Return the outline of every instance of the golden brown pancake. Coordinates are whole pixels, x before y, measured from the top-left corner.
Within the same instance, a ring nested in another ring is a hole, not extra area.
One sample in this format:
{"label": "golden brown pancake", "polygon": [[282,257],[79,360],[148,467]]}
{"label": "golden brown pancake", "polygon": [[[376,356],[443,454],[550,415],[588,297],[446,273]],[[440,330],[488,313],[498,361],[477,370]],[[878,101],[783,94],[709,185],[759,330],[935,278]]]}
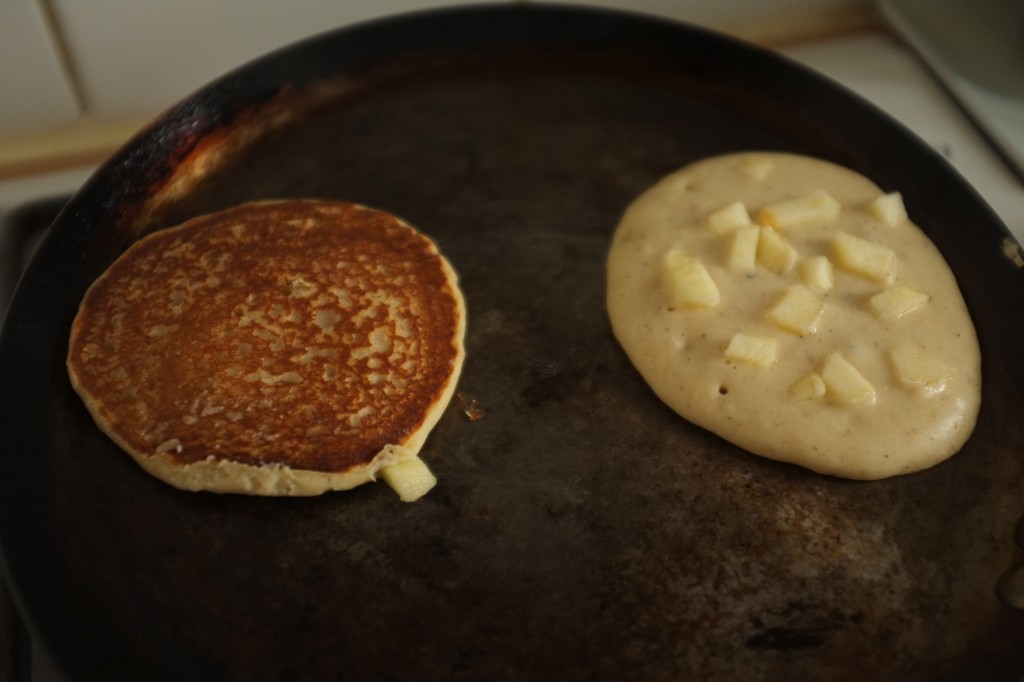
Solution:
{"label": "golden brown pancake", "polygon": [[248,203],[150,234],[132,245],[88,290],[72,326],[67,364],[71,381],[100,428],[153,475],[181,489],[268,495],[311,495],[370,482],[383,468],[413,460],[452,397],[464,357],[465,308],[454,271],[430,239],[389,213],[350,203],[297,200]]}

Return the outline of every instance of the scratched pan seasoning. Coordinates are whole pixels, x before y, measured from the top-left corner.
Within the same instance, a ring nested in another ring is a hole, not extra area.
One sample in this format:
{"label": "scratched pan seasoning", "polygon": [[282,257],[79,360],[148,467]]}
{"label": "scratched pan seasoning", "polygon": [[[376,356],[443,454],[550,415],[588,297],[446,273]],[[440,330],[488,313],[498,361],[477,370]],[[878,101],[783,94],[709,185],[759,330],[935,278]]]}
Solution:
{"label": "scratched pan seasoning", "polygon": [[[271,56],[215,83],[168,114],[103,168],[57,221],[12,305],[2,349],[2,540],[8,572],[32,626],[73,680],[104,679],[126,670],[139,679],[722,680],[1018,679],[1024,671],[1024,612],[1001,602],[995,587],[1022,555],[1013,530],[1024,511],[1024,363],[1017,347],[1024,328],[1024,284],[1019,270],[1001,254],[1006,230],[937,155],[884,116],[836,87],[767,53],[683,26],[607,12],[518,6],[434,13],[338,32]],[[440,481],[423,500],[403,505],[381,484],[304,500],[183,493],[147,476],[97,431],[60,370],[71,317],[88,283],[138,234],[247,200],[317,196],[377,206],[402,217],[433,238],[458,272],[468,308],[467,356],[457,395],[420,452]],[[756,147],[814,155],[854,168],[884,188],[902,190],[910,213],[950,261],[976,323],[983,354],[983,401],[977,430],[958,456],[919,474],[868,483],[834,479],[755,457],[677,417],[652,394],[614,341],[604,308],[604,268],[610,237],[627,203],[666,173],[705,156]],[[335,95],[259,135],[232,137],[238,130],[259,130],[267,114],[329,80]],[[213,173],[179,185],[167,184],[219,149],[217,140],[234,150]]]}

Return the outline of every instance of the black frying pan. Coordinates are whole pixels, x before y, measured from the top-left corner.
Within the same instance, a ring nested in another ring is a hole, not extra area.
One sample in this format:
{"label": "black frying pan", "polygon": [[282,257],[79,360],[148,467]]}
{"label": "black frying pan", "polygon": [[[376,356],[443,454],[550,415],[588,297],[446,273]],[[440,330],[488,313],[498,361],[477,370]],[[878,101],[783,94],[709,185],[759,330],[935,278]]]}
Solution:
{"label": "black frying pan", "polygon": [[[34,635],[73,680],[329,680],[1018,679],[1024,669],[1024,613],[999,602],[995,582],[1022,554],[1012,535],[1024,508],[1024,274],[1002,251],[1009,232],[942,158],[889,118],[837,86],[766,51],[687,26],[603,11],[506,4],[411,15],[326,34],[253,63],[212,84],[164,114],[102,167],[61,213],[17,290],[0,343],[0,528],[6,574]],[[348,199],[384,208],[407,218],[436,239],[459,271],[469,307],[468,358],[459,393],[422,452],[441,482],[425,499],[408,506],[381,485],[310,499],[266,499],[180,492],[151,478],[97,431],[67,381],[63,365],[69,324],[88,285],[138,234],[245,200],[297,196]],[[629,201],[664,174],[706,155],[756,148],[808,153],[850,166],[904,196],[911,214],[948,257],[978,327],[984,358],[984,396],[979,426],[961,453],[927,472],[873,483],[838,480],[757,458],[678,418],[653,397],[611,337],[604,310],[604,256],[615,224]]]}

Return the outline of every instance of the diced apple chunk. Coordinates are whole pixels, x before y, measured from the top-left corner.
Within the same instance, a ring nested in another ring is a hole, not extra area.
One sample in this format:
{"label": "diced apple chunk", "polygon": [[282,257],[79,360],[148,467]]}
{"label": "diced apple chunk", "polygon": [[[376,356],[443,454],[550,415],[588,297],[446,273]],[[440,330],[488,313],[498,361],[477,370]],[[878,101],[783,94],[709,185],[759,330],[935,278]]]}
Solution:
{"label": "diced apple chunk", "polygon": [[720,291],[701,259],[677,250],[672,250],[666,253],[663,263],[663,275],[671,299],[674,305],[704,307],[712,307],[720,303]]}
{"label": "diced apple chunk", "polygon": [[845,232],[838,232],[834,237],[833,243],[834,255],[837,264],[846,270],[860,276],[873,280],[889,284],[896,280],[897,260],[896,254],[893,250],[870,241]]}
{"label": "diced apple chunk", "polygon": [[774,163],[764,156],[752,155],[744,158],[741,162],[739,167],[741,172],[752,179],[759,181],[766,179],[774,168]]}
{"label": "diced apple chunk", "polygon": [[825,255],[817,255],[802,261],[800,265],[800,274],[803,282],[810,290],[820,293],[828,292],[833,288],[835,280],[833,264]]}
{"label": "diced apple chunk", "polygon": [[402,501],[409,502],[415,501],[424,495],[436,485],[436,479],[425,463],[418,456],[413,458],[381,468],[380,475],[384,480],[399,496]]}
{"label": "diced apple chunk", "polygon": [[806,375],[792,384],[787,391],[787,397],[790,402],[797,402],[821,399],[826,393],[826,385],[821,375],[815,372]]}
{"label": "diced apple chunk", "polygon": [[814,333],[819,318],[825,306],[825,302],[820,296],[801,284],[795,284],[790,287],[783,296],[767,313],[767,318],[776,325],[783,329],[802,336]]}
{"label": "diced apple chunk", "polygon": [[742,228],[751,226],[753,224],[751,220],[747,209],[741,201],[736,201],[710,214],[707,219],[708,225],[712,232],[716,234],[721,234],[733,231]]}
{"label": "diced apple chunk", "polygon": [[827,389],[827,393],[835,398],[841,403],[850,404],[866,402],[873,402],[876,394],[873,385],[847,360],[837,351],[833,351],[827,358],[822,368],[821,375]]}
{"label": "diced apple chunk", "polygon": [[955,371],[953,367],[932,351],[909,341],[904,341],[892,347],[889,351],[889,360],[894,372],[899,380],[904,384],[913,387],[935,388],[940,386],[954,375]]}
{"label": "diced apple chunk", "polygon": [[867,212],[888,227],[894,227],[908,218],[903,201],[902,196],[899,192],[891,192],[893,193],[883,194],[870,201],[866,206]]}
{"label": "diced apple chunk", "polygon": [[761,224],[779,229],[784,229],[811,224],[827,224],[832,222],[839,216],[841,209],[841,204],[829,194],[821,190],[799,197],[785,200],[763,207],[759,212],[758,217]]}
{"label": "diced apple chunk", "polygon": [[870,308],[880,320],[892,320],[900,317],[927,304],[930,299],[928,295],[914,290],[902,285],[896,285],[886,289],[870,298],[868,302]]}
{"label": "diced apple chunk", "polygon": [[731,339],[724,353],[727,359],[751,363],[763,367],[769,366],[775,362],[777,357],[777,340],[773,337],[759,336],[737,333]]}
{"label": "diced apple chunk", "polygon": [[727,267],[734,272],[746,274],[754,272],[757,266],[756,259],[760,229],[754,225],[737,229],[733,232],[727,260]]}
{"label": "diced apple chunk", "polygon": [[776,231],[770,228],[760,228],[760,232],[757,250],[757,262],[774,273],[782,275],[787,274],[793,267],[798,259],[798,252],[787,240]]}

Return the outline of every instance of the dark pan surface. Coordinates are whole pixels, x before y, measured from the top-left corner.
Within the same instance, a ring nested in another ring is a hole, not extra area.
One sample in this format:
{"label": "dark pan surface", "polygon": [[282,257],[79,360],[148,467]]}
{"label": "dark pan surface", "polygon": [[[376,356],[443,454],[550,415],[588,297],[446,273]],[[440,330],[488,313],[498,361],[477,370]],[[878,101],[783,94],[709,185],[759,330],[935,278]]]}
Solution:
{"label": "dark pan surface", "polygon": [[[1001,251],[1008,232],[943,160],[896,123],[829,82],[760,50],[688,27],[579,8],[510,6],[415,15],[330,34],[263,59],[212,85],[161,117],[99,172],[58,218],[14,297],[0,347],[0,526],[6,570],[32,629],[74,680],[236,680],[1017,679],[1024,671],[1024,612],[1003,606],[993,591],[997,578],[1022,556],[1012,537],[1024,507],[1024,275]],[[311,499],[264,499],[179,492],[149,477],[97,431],[67,382],[63,366],[69,324],[88,283],[140,232],[242,201],[272,197],[324,197],[358,201],[398,213],[435,238],[459,271],[469,310],[468,355],[459,393],[422,452],[441,482],[423,501],[404,505],[382,484]],[[756,458],[673,415],[647,389],[611,336],[604,309],[604,260],[611,233],[628,202],[662,175],[703,156],[752,148],[805,152],[844,164],[903,194],[911,214],[943,251],[958,277],[979,331],[985,366],[982,414],[975,434],[957,457],[925,473],[873,483],[845,482]],[[176,172],[226,132],[258,129],[268,111],[328,81],[343,92],[304,117],[256,139],[172,201],[155,202]]]}

